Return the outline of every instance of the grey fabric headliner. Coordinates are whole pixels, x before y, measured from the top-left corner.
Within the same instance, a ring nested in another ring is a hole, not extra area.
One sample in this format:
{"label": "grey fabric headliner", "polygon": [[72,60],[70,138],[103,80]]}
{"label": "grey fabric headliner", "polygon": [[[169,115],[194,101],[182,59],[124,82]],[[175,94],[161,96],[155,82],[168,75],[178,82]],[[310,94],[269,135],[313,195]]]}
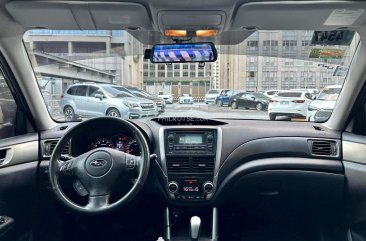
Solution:
{"label": "grey fabric headliner", "polygon": [[[222,13],[222,22],[216,26],[220,31],[220,35],[214,38],[200,39],[193,41],[210,41],[220,44],[228,45],[242,42],[251,32],[243,30],[243,27],[254,26],[264,30],[325,30],[345,27],[359,31],[361,36],[366,23],[366,12],[355,23],[349,26],[324,26],[324,22],[334,9],[366,9],[366,1],[265,1],[221,0],[200,1],[194,0],[179,1],[175,0],[143,0],[111,2],[81,1],[9,1],[0,0],[1,7],[0,12],[0,26],[2,30],[0,36],[23,32],[27,29],[37,27],[53,29],[75,29],[88,30],[101,29],[105,30],[120,29],[131,26],[141,28],[141,30],[131,32],[138,40],[146,44],[152,44],[172,41],[168,38],[164,38],[161,34],[162,30],[170,27],[177,26],[177,22],[184,21],[190,22],[188,18],[172,22],[171,26],[165,21],[163,26],[160,17],[162,12],[174,11],[182,15],[202,19],[202,14],[210,15],[206,12]],[[207,18],[201,22],[211,22]],[[192,28],[192,26],[182,26],[182,28]],[[197,24],[201,29],[206,26]]]}

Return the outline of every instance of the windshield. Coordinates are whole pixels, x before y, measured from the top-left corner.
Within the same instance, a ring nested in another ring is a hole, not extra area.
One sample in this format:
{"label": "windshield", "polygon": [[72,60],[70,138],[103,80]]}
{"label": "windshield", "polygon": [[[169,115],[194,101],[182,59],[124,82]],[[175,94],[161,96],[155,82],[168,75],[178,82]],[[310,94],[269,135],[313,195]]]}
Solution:
{"label": "windshield", "polygon": [[218,90],[210,90],[206,93],[209,94],[218,94],[221,92]]}
{"label": "windshield", "polygon": [[317,99],[320,100],[332,101],[336,101],[338,97],[341,90],[340,86],[339,88],[327,88],[323,89],[319,95],[318,95]]}
{"label": "windshield", "polygon": [[279,92],[278,94],[277,92],[277,97],[301,97],[302,93],[300,92]]}
{"label": "windshield", "polygon": [[135,91],[131,92],[136,96],[142,98],[148,97],[148,96],[143,94],[142,92]]}
{"label": "windshield", "polygon": [[[263,30],[255,32],[241,43],[233,46],[216,45],[218,55],[216,62],[208,62],[203,65],[196,63],[155,64],[143,58],[144,51],[153,47],[141,43],[126,31],[120,30],[109,31],[105,30],[86,31],[72,30],[36,30],[26,32],[23,39],[44,99],[51,116],[56,121],[84,120],[96,116],[106,116],[112,108],[115,114],[123,118],[184,117],[250,119],[298,121],[314,121],[315,112],[307,109],[318,93],[316,100],[337,100],[360,39],[356,32],[351,42],[343,45],[325,45],[312,42],[314,31],[267,31]],[[142,104],[128,104],[129,99],[120,102],[121,98],[138,98]],[[257,98],[233,97],[238,93],[248,93]],[[65,110],[74,114],[72,118],[65,118]],[[274,98],[287,98],[294,100],[270,101]],[[78,88],[72,86],[83,86]]]}
{"label": "windshield", "polygon": [[112,97],[135,97],[135,96],[125,91],[125,89],[121,87],[115,86],[103,86],[102,88]]}

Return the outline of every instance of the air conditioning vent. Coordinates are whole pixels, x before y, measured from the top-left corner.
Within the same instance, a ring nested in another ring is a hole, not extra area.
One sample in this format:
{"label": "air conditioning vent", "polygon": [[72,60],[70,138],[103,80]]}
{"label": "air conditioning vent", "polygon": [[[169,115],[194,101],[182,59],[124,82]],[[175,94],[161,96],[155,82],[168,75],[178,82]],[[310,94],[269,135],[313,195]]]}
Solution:
{"label": "air conditioning vent", "polygon": [[188,172],[190,171],[190,167],[189,158],[187,157],[180,157],[176,158],[169,158],[167,165],[168,173],[181,173]]}
{"label": "air conditioning vent", "polygon": [[170,157],[167,162],[167,165],[168,173],[213,173],[214,171],[214,159],[211,157]]}
{"label": "air conditioning vent", "polygon": [[311,147],[311,152],[313,155],[326,156],[337,156],[338,152],[338,148],[337,143],[336,141],[322,140],[312,140],[310,141]]}
{"label": "air conditioning vent", "polygon": [[212,158],[204,158],[200,157],[202,158],[196,158],[192,160],[192,172],[199,173],[213,173],[214,169],[214,162]]}
{"label": "air conditioning vent", "polygon": [[[46,141],[44,145],[44,155],[47,156],[51,156],[58,142],[58,140],[54,140],[50,141]],[[62,152],[62,154],[66,154],[64,155],[70,154],[70,142],[68,142],[64,148]]]}

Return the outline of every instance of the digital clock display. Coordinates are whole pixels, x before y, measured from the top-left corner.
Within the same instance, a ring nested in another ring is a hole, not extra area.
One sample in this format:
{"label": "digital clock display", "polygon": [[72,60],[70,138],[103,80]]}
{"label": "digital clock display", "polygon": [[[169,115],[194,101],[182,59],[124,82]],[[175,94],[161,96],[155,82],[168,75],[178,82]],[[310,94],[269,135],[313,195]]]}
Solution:
{"label": "digital clock display", "polygon": [[179,144],[202,144],[203,142],[203,136],[199,134],[186,134],[184,135],[179,135]]}

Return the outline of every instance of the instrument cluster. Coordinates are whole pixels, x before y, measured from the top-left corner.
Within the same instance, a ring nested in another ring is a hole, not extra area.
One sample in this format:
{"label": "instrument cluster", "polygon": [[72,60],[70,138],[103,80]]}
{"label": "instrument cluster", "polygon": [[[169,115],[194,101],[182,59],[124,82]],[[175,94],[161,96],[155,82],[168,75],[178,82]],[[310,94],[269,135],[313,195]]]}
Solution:
{"label": "instrument cluster", "polygon": [[136,141],[136,139],[125,134],[119,134],[112,137],[99,137],[93,140],[90,144],[90,149],[94,149],[98,148],[103,147],[113,148],[124,152],[130,154],[134,155],[139,156],[141,153],[140,149]]}

